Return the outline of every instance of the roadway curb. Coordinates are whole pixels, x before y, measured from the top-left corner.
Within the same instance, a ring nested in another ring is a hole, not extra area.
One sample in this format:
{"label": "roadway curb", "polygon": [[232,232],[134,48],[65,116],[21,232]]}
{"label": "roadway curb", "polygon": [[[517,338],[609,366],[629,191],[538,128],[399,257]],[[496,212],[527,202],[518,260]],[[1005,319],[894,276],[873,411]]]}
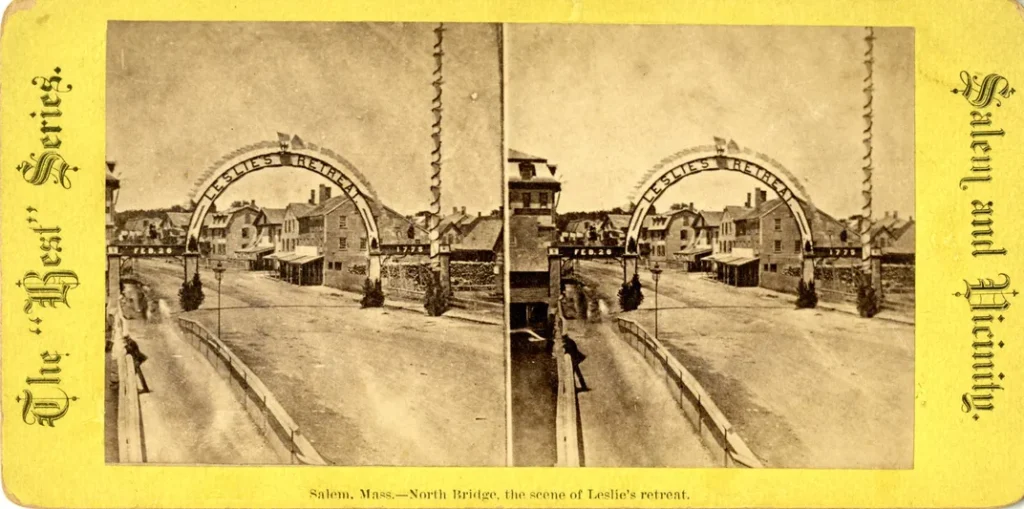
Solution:
{"label": "roadway curb", "polygon": [[[494,320],[482,317],[478,317],[467,315],[461,313],[457,314],[449,314],[450,311],[439,318],[450,318],[470,322],[488,325],[495,325],[500,326],[505,325],[503,321]],[[390,309],[401,310],[416,313],[425,316],[430,316],[419,305],[413,304],[396,304],[385,301],[383,307]],[[352,298],[356,302],[360,302],[361,298]]]}
{"label": "roadway curb", "polygon": [[[883,314],[877,314],[871,318],[874,319],[879,319],[891,322],[904,324],[905,325],[916,326],[915,320],[908,320],[901,317],[884,316]],[[860,316],[859,313],[838,307],[835,307],[829,304],[823,304],[819,302],[816,307],[836,312],[839,312],[854,316]]]}
{"label": "roadway curb", "polygon": [[[438,318],[450,318],[470,322],[491,325],[495,325],[500,326],[505,324],[501,321],[493,320],[481,317],[477,317],[460,314],[449,314],[450,310]],[[389,304],[385,302],[384,307],[395,309],[403,310],[420,314],[424,316],[430,316],[419,306]]]}

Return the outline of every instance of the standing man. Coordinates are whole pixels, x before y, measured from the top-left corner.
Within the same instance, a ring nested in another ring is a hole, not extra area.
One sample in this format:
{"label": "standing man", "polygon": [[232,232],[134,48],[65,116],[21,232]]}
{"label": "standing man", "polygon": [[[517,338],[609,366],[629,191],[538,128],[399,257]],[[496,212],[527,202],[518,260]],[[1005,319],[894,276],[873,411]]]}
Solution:
{"label": "standing man", "polygon": [[568,336],[563,336],[563,342],[565,353],[569,355],[572,363],[574,376],[579,381],[580,391],[585,392],[589,390],[579,366],[580,363],[584,361],[586,357],[583,353],[579,351],[577,343]]}
{"label": "standing man", "polygon": [[126,353],[132,356],[135,371],[141,383],[142,387],[141,393],[146,393],[151,392],[141,369],[141,364],[149,358],[140,351],[139,347],[136,341],[129,336],[124,336]]}

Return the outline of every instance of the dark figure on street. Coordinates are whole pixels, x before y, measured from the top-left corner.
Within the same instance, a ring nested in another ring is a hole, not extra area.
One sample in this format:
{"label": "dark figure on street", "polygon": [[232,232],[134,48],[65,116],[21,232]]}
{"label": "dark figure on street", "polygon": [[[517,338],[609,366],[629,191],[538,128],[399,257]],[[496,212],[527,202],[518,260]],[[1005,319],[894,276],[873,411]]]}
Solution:
{"label": "dark figure on street", "polygon": [[146,393],[151,392],[141,369],[141,364],[149,358],[142,353],[136,341],[129,336],[124,337],[126,353],[132,356],[133,360],[134,368],[142,387],[141,393]]}
{"label": "dark figure on street", "polygon": [[574,375],[578,379],[580,387],[580,391],[585,392],[589,390],[583,375],[579,367],[580,363],[584,361],[586,357],[578,348],[577,342],[567,336],[563,338],[563,342],[565,351],[570,357],[572,363]]}

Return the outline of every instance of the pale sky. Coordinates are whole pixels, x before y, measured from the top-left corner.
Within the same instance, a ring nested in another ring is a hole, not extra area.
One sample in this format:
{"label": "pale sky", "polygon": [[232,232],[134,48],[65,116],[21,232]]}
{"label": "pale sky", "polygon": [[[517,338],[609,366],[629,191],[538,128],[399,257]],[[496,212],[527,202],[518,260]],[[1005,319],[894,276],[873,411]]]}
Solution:
{"label": "pale sky", "polygon": [[[107,159],[116,161],[121,188],[117,209],[156,208],[187,202],[194,179],[221,157],[245,145],[277,138],[277,132],[290,133],[336,152],[360,169],[386,205],[408,214],[429,208],[433,50],[435,24],[291,23],[111,22],[108,26],[107,95]],[[502,178],[500,79],[497,25],[446,24],[445,32],[442,211],[458,206],[486,213],[500,206]],[[287,168],[257,172],[237,182],[218,200],[221,207],[233,200],[256,200],[258,206],[282,207],[290,201],[306,201],[311,189],[328,180],[303,170]]]}
{"label": "pale sky", "polygon": [[[507,146],[557,163],[563,184],[559,211],[588,210],[625,206],[635,184],[661,159],[680,150],[712,143],[716,135],[775,158],[802,181],[816,207],[839,218],[860,212],[864,121],[862,117],[865,41],[863,27],[776,27],[516,25],[506,27],[509,132]],[[912,29],[875,29],[874,216],[879,218],[887,210],[899,210],[901,217],[914,215],[914,58]],[[655,203],[660,210],[675,202],[694,202],[698,208],[719,209],[728,204],[740,205],[759,182],[727,171],[687,177]]]}

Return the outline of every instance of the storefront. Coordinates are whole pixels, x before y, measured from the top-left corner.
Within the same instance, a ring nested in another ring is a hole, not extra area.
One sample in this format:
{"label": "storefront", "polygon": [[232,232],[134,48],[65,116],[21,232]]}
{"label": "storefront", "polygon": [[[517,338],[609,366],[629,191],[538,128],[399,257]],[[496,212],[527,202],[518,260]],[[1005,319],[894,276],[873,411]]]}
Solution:
{"label": "storefront", "polygon": [[236,257],[245,260],[248,270],[274,270],[276,261],[267,257],[275,250],[274,246],[254,246],[236,251]]}
{"label": "storefront", "polygon": [[707,272],[711,271],[711,262],[705,259],[712,253],[711,247],[690,247],[682,251],[676,253],[676,259],[682,262],[684,270],[688,272]]}
{"label": "storefront", "polygon": [[305,255],[298,253],[283,253],[269,256],[266,258],[276,260],[278,264],[278,273],[281,280],[294,284],[302,286],[319,285],[323,284],[323,255]]}

